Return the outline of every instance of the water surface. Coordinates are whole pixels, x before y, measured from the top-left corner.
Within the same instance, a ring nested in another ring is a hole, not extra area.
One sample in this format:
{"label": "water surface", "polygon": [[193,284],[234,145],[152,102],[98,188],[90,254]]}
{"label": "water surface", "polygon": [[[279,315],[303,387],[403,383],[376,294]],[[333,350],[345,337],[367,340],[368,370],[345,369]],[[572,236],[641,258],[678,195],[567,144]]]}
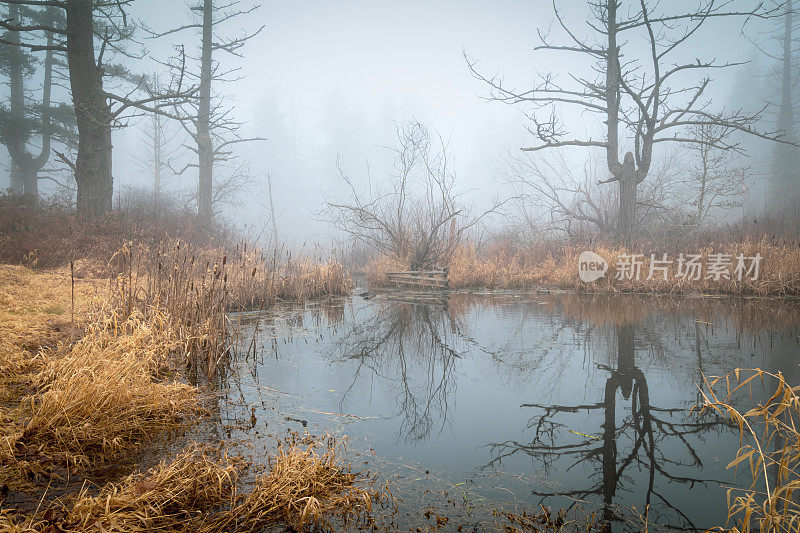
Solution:
{"label": "water surface", "polygon": [[[725,486],[749,483],[748,472],[725,469],[738,448],[738,436],[717,417],[690,414],[705,376],[718,376],[737,368],[759,367],[783,372],[791,383],[800,382],[797,357],[800,305],[781,300],[505,293],[432,295],[399,293],[331,300],[238,317],[245,325],[237,371],[228,378],[228,389],[219,411],[224,431],[267,449],[289,431],[347,436],[352,459],[387,480],[401,503],[390,524],[404,528],[436,523],[435,515],[448,516],[444,529],[497,527],[496,510],[535,510],[540,503],[553,509],[576,506],[610,522],[613,530],[636,530],[636,514],[647,512],[649,524],[673,528],[702,529],[725,523]],[[762,399],[765,391],[755,390],[751,401]]]}

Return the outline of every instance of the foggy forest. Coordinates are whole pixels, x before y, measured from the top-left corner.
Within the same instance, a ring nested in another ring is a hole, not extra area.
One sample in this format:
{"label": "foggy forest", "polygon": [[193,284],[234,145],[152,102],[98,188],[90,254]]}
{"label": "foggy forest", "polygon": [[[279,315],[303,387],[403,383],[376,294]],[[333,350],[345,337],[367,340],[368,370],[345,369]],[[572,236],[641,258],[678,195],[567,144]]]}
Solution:
{"label": "foggy forest", "polygon": [[299,531],[771,531],[800,532],[800,250],[800,6],[796,0],[515,0],[446,2],[205,0],[0,0],[0,532]]}

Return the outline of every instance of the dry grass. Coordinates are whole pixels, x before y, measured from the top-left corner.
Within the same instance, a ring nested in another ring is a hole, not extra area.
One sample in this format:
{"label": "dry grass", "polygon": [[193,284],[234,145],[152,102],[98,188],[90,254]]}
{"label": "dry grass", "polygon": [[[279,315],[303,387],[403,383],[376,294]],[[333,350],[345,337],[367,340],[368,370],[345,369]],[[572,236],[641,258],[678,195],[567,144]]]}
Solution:
{"label": "dry grass", "polygon": [[169,354],[178,344],[176,336],[167,334],[163,323],[152,318],[146,321],[135,315],[121,322],[112,313],[91,324],[86,334],[62,355],[56,355],[32,378],[36,391],[22,400],[20,413],[26,422],[23,430],[15,442],[15,448],[28,444],[37,445],[41,453],[48,455],[63,454],[68,463],[81,465],[118,458],[135,446],[181,424],[187,416],[200,410],[196,388],[163,376],[170,373]]}
{"label": "dry grass", "polygon": [[21,399],[32,391],[31,382],[36,373],[42,369],[48,359],[43,352],[76,335],[84,323],[86,314],[98,287],[94,281],[76,280],[74,288],[74,314],[71,275],[63,269],[46,273],[36,273],[24,267],[0,265],[0,487],[8,482],[15,488],[42,469],[26,450],[16,450],[13,446],[22,430],[23,421]]}
{"label": "dry grass", "polygon": [[[728,469],[746,465],[752,475],[752,485],[747,489],[730,488],[727,492],[728,520],[727,530],[744,533],[753,530],[799,532],[800,528],[800,504],[794,494],[800,487],[800,416],[800,388],[789,385],[780,373],[770,373],[759,369],[743,370],[737,369],[730,374],[706,381],[701,404],[696,407],[699,411],[712,410],[727,418],[739,428],[741,443],[735,459],[728,464]],[[746,393],[751,399],[754,386],[757,392],[773,385],[775,390],[768,399],[743,412],[734,406]]]}
{"label": "dry grass", "polygon": [[[248,465],[240,458],[230,456],[223,448],[193,445],[170,461],[164,461],[148,472],[133,474],[120,482],[106,485],[94,496],[86,487],[73,499],[57,502],[53,507],[30,514],[0,513],[0,528],[12,531],[94,531],[113,532],[176,531],[206,532],[231,531],[258,531],[271,524],[286,524],[298,530],[331,529],[330,517],[335,515],[344,519],[367,519],[373,500],[380,497],[377,493],[358,487],[359,474],[353,474],[341,459],[343,446],[329,438],[318,441],[301,441],[288,444],[270,457],[267,471],[248,484],[243,480]],[[321,453],[316,450],[320,446],[326,448]],[[250,489],[243,493],[240,489],[246,486]]]}
{"label": "dry grass", "polygon": [[[309,256],[295,257],[292,253],[275,251],[268,253],[245,243],[241,243],[231,248],[209,248],[185,250],[184,255],[191,250],[189,261],[199,265],[217,265],[227,278],[227,290],[226,305],[231,309],[255,309],[268,306],[279,301],[302,301],[326,296],[347,294],[353,286],[351,280],[341,263],[331,257]],[[160,255],[170,258],[170,250],[164,249]]]}
{"label": "dry grass", "polygon": [[[270,473],[257,478],[248,493],[243,493],[242,463],[221,451],[195,445],[147,474],[137,474],[93,492],[86,488],[72,498],[47,503],[42,480],[53,479],[66,468],[68,474],[91,472],[99,466],[134,461],[143,445],[182,428],[202,412],[198,389],[182,382],[174,368],[189,362],[212,378],[227,356],[235,336],[225,315],[229,309],[264,307],[280,300],[301,300],[350,291],[350,278],[338,262],[273,253],[271,257],[246,245],[233,246],[196,236],[182,240],[134,235],[128,245],[113,254],[110,245],[119,243],[124,216],[82,231],[80,223],[67,215],[26,209],[24,222],[0,233],[0,242],[10,245],[1,255],[37,267],[74,261],[75,268],[35,272],[22,267],[0,266],[0,505],[8,490],[42,495],[44,506],[35,512],[0,510],[0,531],[150,531],[154,529],[215,531],[231,528],[253,530],[279,520],[297,527],[325,527],[330,512],[348,516],[369,512],[372,494],[355,487],[357,476],[341,465],[341,447],[332,444],[320,454],[311,443],[293,442],[269,461]],[[91,257],[74,260],[88,249]],[[62,216],[64,224],[48,224]]]}
{"label": "dry grass", "polygon": [[[494,515],[505,533],[542,532],[556,532],[571,531],[585,533],[605,531],[609,529],[610,524],[598,517],[597,513],[586,513],[579,507],[569,513],[563,509],[553,510],[540,504],[539,508],[529,512],[525,510],[519,511],[500,510],[494,509]],[[648,527],[644,527],[640,531],[646,531]],[[642,526],[639,522],[636,526]]]}
{"label": "dry grass", "polygon": [[[603,293],[624,292],[699,293],[768,295],[800,295],[800,246],[796,243],[770,240],[765,237],[760,240],[746,240],[736,243],[706,243],[696,248],[681,250],[687,254],[703,254],[706,263],[710,254],[719,253],[749,257],[761,253],[760,277],[756,280],[746,279],[705,279],[706,266],[703,270],[703,279],[694,281],[675,277],[675,265],[665,281],[658,272],[652,280],[647,280],[650,266],[650,254],[655,254],[658,259],[665,251],[670,259],[675,260],[680,251],[660,245],[635,251],[646,255],[639,279],[615,279],[614,272],[620,256],[629,252],[622,248],[599,244],[582,246],[542,244],[521,248],[498,242],[479,253],[471,243],[457,249],[448,263],[450,288],[527,288],[539,286]],[[580,282],[578,275],[578,257],[584,250],[592,250],[605,258],[609,265],[609,271],[604,278],[590,284]],[[394,265],[389,259],[379,258],[372,263],[368,273],[370,283],[377,286],[387,285],[386,271],[403,269],[403,265]]]}
{"label": "dry grass", "polygon": [[[128,248],[113,257],[113,268],[121,274],[110,280],[82,281],[76,293],[76,316],[73,320],[70,276],[65,271],[35,273],[21,267],[0,267],[0,312],[4,351],[0,356],[4,401],[0,406],[0,489],[43,493],[39,479],[52,479],[63,467],[74,474],[134,458],[142,445],[182,428],[202,410],[198,390],[176,379],[175,364],[196,356],[221,357],[229,334],[225,313],[231,280],[245,293],[225,255],[213,260],[222,250],[197,249],[176,243],[157,254],[154,269],[148,269],[152,256],[138,256]],[[294,439],[269,460],[268,473],[253,480],[244,493],[243,462],[228,456],[223,450],[195,445],[146,474],[136,474],[93,492],[87,486],[76,496],[47,503],[35,512],[0,510],[0,531],[151,531],[155,529],[210,532],[231,529],[254,531],[277,521],[299,528],[326,528],[330,516],[367,517],[374,493],[355,487],[359,476],[343,466],[343,447],[330,440],[326,444]],[[270,298],[307,297],[346,287],[349,280],[338,265],[296,261],[273,271]]]}
{"label": "dry grass", "polygon": [[115,460],[166,431],[178,427],[189,413],[196,413],[199,408],[196,388],[164,378],[169,369],[170,352],[179,346],[180,337],[163,317],[156,315],[146,318],[135,312],[125,319],[96,294],[106,281],[94,280],[76,280],[74,320],[72,309],[72,277],[67,271],[35,273],[21,267],[2,266],[0,270],[0,308],[3,350],[0,354],[0,394],[0,486],[8,485],[15,489],[36,489],[28,483],[40,476],[48,477],[58,468],[79,469]]}
{"label": "dry grass", "polygon": [[[240,531],[257,531],[268,523],[278,522],[288,524],[297,529],[330,529],[329,515],[337,515],[346,520],[350,518],[367,518],[374,500],[383,497],[377,493],[360,488],[355,484],[362,475],[352,472],[349,467],[344,467],[344,446],[331,438],[324,438],[317,441],[307,439],[291,442],[288,447],[279,449],[276,455],[269,457],[269,473],[257,478],[251,491],[237,500],[228,513],[222,515],[210,524],[207,531],[235,530]],[[325,446],[322,454],[317,451],[317,446]]]}
{"label": "dry grass", "polygon": [[162,377],[168,369],[167,352],[177,343],[163,336],[163,328],[136,316],[119,322],[111,314],[92,324],[80,340],[60,350],[40,352],[41,366],[28,376],[29,393],[5,413],[8,423],[3,425],[0,437],[0,483],[19,487],[36,475],[49,476],[53,467],[66,467],[70,470],[79,470],[116,461],[166,432],[179,428],[194,414],[201,412],[197,388]]}
{"label": "dry grass", "polygon": [[398,261],[391,257],[385,255],[376,257],[370,260],[366,267],[366,280],[369,286],[386,286],[389,282],[387,272],[408,270],[408,265]]}
{"label": "dry grass", "polygon": [[259,309],[283,300],[302,301],[317,297],[344,294],[351,289],[351,281],[341,264],[331,259],[320,261],[307,258],[293,259],[290,253],[280,261],[276,253],[269,259],[259,250],[243,244],[230,250],[220,247],[200,247],[181,241],[164,241],[156,247],[130,243],[114,255],[111,261],[119,274],[113,280],[113,305],[126,318],[136,311],[146,318],[162,318],[169,322],[169,328],[179,335],[180,349],[174,350],[184,361],[201,370],[210,378],[214,377],[236,341],[237,330],[229,327],[226,314],[230,310]]}
{"label": "dry grass", "polygon": [[[73,324],[79,328],[94,297],[103,286],[95,280],[75,279],[74,322],[71,277],[68,268],[42,273],[38,273],[22,266],[0,265],[0,344],[4,357],[0,359],[0,369],[6,369],[3,365],[15,364],[7,356],[25,356],[25,360],[44,346],[53,346],[58,341],[70,335]],[[6,375],[4,370],[0,375]]]}

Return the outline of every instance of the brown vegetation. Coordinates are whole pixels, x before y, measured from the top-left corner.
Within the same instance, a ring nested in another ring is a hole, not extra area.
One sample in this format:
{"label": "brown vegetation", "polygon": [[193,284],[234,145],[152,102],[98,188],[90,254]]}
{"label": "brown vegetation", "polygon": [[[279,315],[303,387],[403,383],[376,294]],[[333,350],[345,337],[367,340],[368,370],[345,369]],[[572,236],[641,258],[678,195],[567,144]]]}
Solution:
{"label": "brown vegetation", "polygon": [[2,296],[3,336],[7,349],[2,356],[3,379],[0,385],[0,485],[23,489],[40,475],[48,477],[57,469],[82,470],[116,459],[166,431],[179,427],[188,414],[200,409],[196,389],[170,377],[170,354],[181,338],[156,317],[145,318],[135,313],[124,319],[101,298],[90,294],[98,288],[99,282],[82,282],[78,287],[73,320],[71,292],[72,281],[65,271],[37,275],[21,267],[3,267],[0,288]]}
{"label": "brown vegetation", "polygon": [[184,382],[180,370],[187,362],[212,377],[225,359],[237,332],[227,323],[226,310],[268,305],[282,299],[298,300],[349,291],[350,280],[338,262],[271,256],[245,245],[232,246],[188,234],[189,240],[174,239],[147,229],[119,249],[124,223],[85,228],[56,212],[28,209],[22,217],[43,217],[46,224],[17,225],[0,235],[2,257],[36,267],[60,265],[60,269],[34,271],[22,266],[0,265],[0,504],[10,492],[25,492],[43,499],[37,511],[0,509],[0,530],[26,531],[59,530],[149,531],[153,528],[214,531],[232,526],[250,531],[277,520],[299,527],[324,526],[330,512],[347,516],[369,510],[372,494],[354,487],[358,476],[342,466],[342,448],[331,442],[325,453],[317,453],[313,442],[293,442],[270,461],[270,473],[257,478],[250,491],[242,492],[241,463],[222,452],[194,445],[147,474],[134,474],[120,482],[103,485],[96,494],[84,487],[78,495],[47,502],[44,481],[57,479],[64,472],[77,479],[104,466],[136,463],[144,444],[183,430],[203,412],[201,390]]}
{"label": "brown vegetation", "polygon": [[[343,445],[331,439],[290,439],[269,460],[267,471],[248,483],[243,477],[249,466],[243,458],[230,456],[224,447],[191,445],[172,460],[162,462],[150,471],[134,473],[118,483],[109,483],[95,495],[85,488],[75,497],[57,502],[49,509],[23,515],[0,511],[0,527],[15,531],[110,531],[131,532],[160,530],[202,532],[235,531],[258,531],[275,522],[289,525],[298,530],[331,529],[330,516],[335,515],[344,519],[367,519],[373,500],[379,498],[379,494],[356,486],[359,476],[344,465],[342,458]],[[249,486],[247,491],[239,491],[245,485]]]}
{"label": "brown vegetation", "polygon": [[[696,408],[701,412],[712,409],[738,426],[742,442],[736,457],[727,465],[730,469],[745,464],[753,476],[752,485],[747,489],[728,489],[727,494],[729,529],[736,532],[763,531],[800,531],[800,505],[793,495],[800,485],[800,433],[797,426],[800,421],[800,388],[789,385],[780,373],[771,373],[758,369],[736,370],[728,375],[708,380],[702,394],[702,403]],[[744,394],[751,398],[754,391],[773,386],[775,390],[768,399],[743,412],[733,406]]]}
{"label": "brown vegetation", "polygon": [[232,239],[232,234],[226,227],[218,226],[208,233],[202,232],[193,217],[184,211],[166,212],[156,215],[134,208],[116,211],[92,220],[76,216],[71,207],[54,202],[46,203],[43,199],[36,208],[15,197],[0,195],[0,263],[18,264],[34,268],[57,268],[68,265],[70,261],[84,260],[97,266],[105,266],[109,258],[128,241],[154,244],[166,239],[174,239],[206,245],[218,244]]}
{"label": "brown vegetation", "polygon": [[[641,244],[642,249],[630,252],[623,248],[599,244],[582,246],[545,243],[537,245],[515,246],[505,242],[495,243],[480,251],[470,244],[461,246],[448,261],[450,288],[525,288],[542,287],[591,292],[613,293],[624,292],[745,294],[762,295],[800,295],[800,243],[795,241],[773,240],[764,237],[759,240],[744,239],[740,242],[708,243],[678,251],[674,246]],[[729,254],[735,259],[740,253],[747,257],[762,255],[759,277],[755,280],[746,277],[740,282],[734,275],[729,279],[705,279],[708,257],[716,253]],[[702,254],[705,262],[702,279],[695,280],[676,277],[674,262],[666,279],[658,272],[648,280],[651,253],[659,259],[664,252],[673,262],[682,251],[688,254]],[[592,283],[582,283],[578,276],[578,257],[585,250],[593,251],[608,261],[609,270],[604,277]],[[375,286],[388,286],[387,271],[407,269],[407,265],[402,265],[382,256],[373,260],[368,268],[368,281]],[[644,256],[639,279],[615,279],[615,268],[621,256],[630,253],[640,253]]]}

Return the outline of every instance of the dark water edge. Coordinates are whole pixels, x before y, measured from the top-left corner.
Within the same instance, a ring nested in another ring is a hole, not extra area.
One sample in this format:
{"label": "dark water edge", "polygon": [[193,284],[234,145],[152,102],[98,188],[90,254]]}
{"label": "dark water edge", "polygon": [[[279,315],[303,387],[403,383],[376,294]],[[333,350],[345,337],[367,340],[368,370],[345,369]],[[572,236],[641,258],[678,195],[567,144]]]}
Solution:
{"label": "dark water edge", "polygon": [[[704,376],[718,376],[739,368],[757,367],[782,372],[790,383],[798,383],[800,302],[789,300],[754,298],[673,298],[661,296],[452,292],[448,294],[383,293],[369,299],[353,296],[230,316],[241,325],[241,342],[233,371],[223,381],[217,406],[217,437],[237,441],[258,462],[290,431],[346,438],[353,468],[365,468],[387,483],[399,503],[398,510],[376,511],[387,528],[412,529],[437,525],[443,530],[497,529],[502,523],[502,511],[568,508],[609,521],[611,531],[639,530],[645,512],[650,529],[704,529],[726,523],[725,487],[750,484],[749,472],[726,470],[738,447],[738,435],[715,416],[690,414]],[[765,398],[766,391],[753,391],[752,403]]]}

